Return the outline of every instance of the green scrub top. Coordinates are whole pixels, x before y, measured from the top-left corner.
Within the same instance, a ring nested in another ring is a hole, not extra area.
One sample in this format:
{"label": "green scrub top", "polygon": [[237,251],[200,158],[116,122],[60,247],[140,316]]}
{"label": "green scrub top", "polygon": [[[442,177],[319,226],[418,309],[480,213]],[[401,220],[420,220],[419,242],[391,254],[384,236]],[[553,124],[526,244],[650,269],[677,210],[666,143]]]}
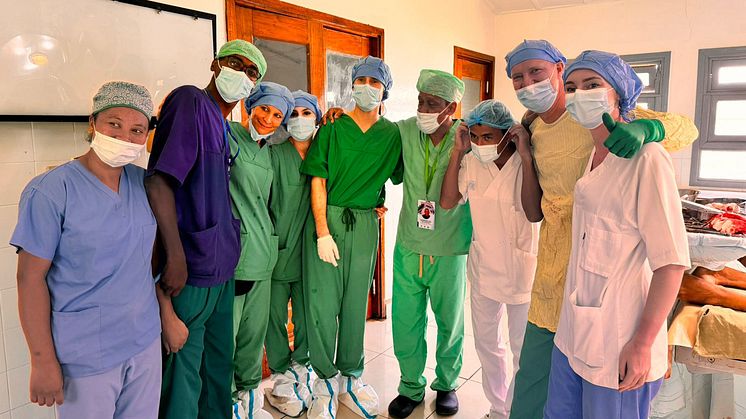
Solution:
{"label": "green scrub top", "polygon": [[302,273],[302,234],[306,220],[310,213],[310,179],[299,171],[303,161],[290,140],[270,147],[271,164],[275,175],[272,181],[272,194],[270,200],[270,212],[279,241],[279,250],[277,262],[271,278],[276,281],[293,281],[301,279]]}
{"label": "green scrub top", "polygon": [[[442,184],[454,144],[455,135],[459,122],[455,121],[449,132],[438,146],[434,146],[428,135],[421,132],[416,124],[415,117],[397,122],[401,134],[404,165],[404,199],[400,214],[397,236],[397,243],[414,252],[422,255],[445,256],[468,254],[472,233],[472,227],[468,203],[449,210],[442,209],[439,202]],[[417,212],[418,200],[429,200],[435,202],[435,226],[433,230],[422,229],[417,226]],[[426,193],[425,170],[425,147],[429,147],[430,168],[438,162],[429,189]]]}
{"label": "green scrub top", "polygon": [[327,205],[356,209],[371,209],[383,204],[383,188],[386,181],[390,178],[395,185],[402,182],[402,150],[400,133],[395,124],[384,118],[380,119],[364,133],[360,129],[351,117],[344,115],[331,124],[327,124],[321,127],[301,167],[301,172],[310,176],[327,178]]}
{"label": "green scrub top", "polygon": [[231,141],[231,155],[238,154],[231,169],[230,182],[230,191],[233,213],[241,222],[240,234],[241,252],[234,276],[236,280],[260,281],[270,279],[277,259],[278,247],[278,238],[274,233],[274,229],[269,212],[269,200],[271,187],[274,176],[270,157],[269,146],[260,147],[251,137],[249,133],[240,123],[230,122],[231,136],[236,141]]}

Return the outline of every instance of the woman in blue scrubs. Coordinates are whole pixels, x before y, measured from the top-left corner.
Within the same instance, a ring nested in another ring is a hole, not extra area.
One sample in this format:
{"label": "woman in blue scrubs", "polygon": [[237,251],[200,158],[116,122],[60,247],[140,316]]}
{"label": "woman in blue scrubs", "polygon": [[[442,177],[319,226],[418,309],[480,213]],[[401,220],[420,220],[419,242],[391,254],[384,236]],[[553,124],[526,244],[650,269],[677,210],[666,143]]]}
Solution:
{"label": "woman in blue scrubs", "polygon": [[56,406],[58,419],[153,418],[157,416],[161,382],[160,319],[150,261],[157,227],[143,187],[144,170],[131,164],[145,148],[154,103],[145,87],[125,82],[110,82],[103,85],[94,97],[89,123],[92,132],[91,149],[83,155],[35,178],[27,185],[21,197],[18,222],[10,243],[18,249],[18,287],[20,320],[30,351],[30,401],[39,405]]}

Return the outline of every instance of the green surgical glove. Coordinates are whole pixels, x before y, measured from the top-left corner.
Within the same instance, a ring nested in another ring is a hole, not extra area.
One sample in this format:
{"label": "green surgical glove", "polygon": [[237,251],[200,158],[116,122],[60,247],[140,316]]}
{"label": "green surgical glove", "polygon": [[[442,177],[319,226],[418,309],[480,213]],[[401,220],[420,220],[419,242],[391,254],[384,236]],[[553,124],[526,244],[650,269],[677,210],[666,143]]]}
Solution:
{"label": "green surgical glove", "polygon": [[628,123],[622,122],[616,122],[608,113],[604,113],[602,117],[603,122],[610,134],[604,143],[604,145],[610,152],[619,157],[624,158],[630,158],[639,152],[643,144],[651,142],[660,142],[665,136],[665,131],[662,123],[658,120],[644,119],[637,119]]}

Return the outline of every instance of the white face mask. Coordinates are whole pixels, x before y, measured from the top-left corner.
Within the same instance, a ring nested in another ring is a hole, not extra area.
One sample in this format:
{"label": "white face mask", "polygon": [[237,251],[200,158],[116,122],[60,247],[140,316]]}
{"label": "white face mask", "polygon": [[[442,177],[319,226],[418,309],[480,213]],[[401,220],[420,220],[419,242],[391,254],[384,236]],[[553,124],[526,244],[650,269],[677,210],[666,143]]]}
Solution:
{"label": "white face mask", "polygon": [[435,132],[442,124],[442,122],[438,122],[438,119],[443,112],[445,112],[445,109],[439,113],[427,113],[417,112],[416,123],[419,129],[424,133],[429,135]]}
{"label": "white face mask", "polygon": [[497,144],[480,145],[472,144],[471,147],[472,151],[480,162],[485,163],[490,163],[498,159],[508,145],[508,141],[507,140],[498,152],[498,146],[503,143],[508,133],[507,130],[501,139]]}
{"label": "white face mask", "polygon": [[517,97],[522,104],[528,109],[536,113],[543,113],[549,110],[554,103],[558,95],[558,92],[551,83],[551,79],[554,74],[554,72],[546,80],[530,85],[516,91]]}
{"label": "white face mask", "polygon": [[367,84],[353,84],[353,98],[356,104],[362,111],[367,112],[371,111],[380,105],[383,97],[383,89],[373,87]]}
{"label": "white face mask", "polygon": [[221,70],[215,81],[217,89],[222,98],[228,103],[233,103],[248,97],[255,85],[253,81],[243,72],[234,70],[230,67],[224,66]]}
{"label": "white face mask", "polygon": [[91,147],[99,158],[106,164],[112,167],[121,167],[135,161],[140,155],[146,144],[138,144],[120,140],[103,134],[94,130],[94,137],[91,143]]}
{"label": "white face mask", "polygon": [[249,129],[251,137],[255,142],[258,142],[262,140],[266,140],[269,137],[275,132],[273,131],[272,131],[266,134],[259,134],[254,125],[253,121],[250,117],[249,125],[248,123],[250,129]]}
{"label": "white face mask", "polygon": [[613,108],[608,99],[608,91],[612,89],[597,88],[589,90],[577,90],[573,93],[566,94],[566,108],[573,118],[584,127],[588,129],[592,129],[599,126],[603,123],[602,118],[603,113],[611,113]]}
{"label": "white face mask", "polygon": [[316,121],[315,117],[302,117],[291,117],[287,124],[287,130],[294,139],[301,142],[309,140],[313,135],[316,128]]}

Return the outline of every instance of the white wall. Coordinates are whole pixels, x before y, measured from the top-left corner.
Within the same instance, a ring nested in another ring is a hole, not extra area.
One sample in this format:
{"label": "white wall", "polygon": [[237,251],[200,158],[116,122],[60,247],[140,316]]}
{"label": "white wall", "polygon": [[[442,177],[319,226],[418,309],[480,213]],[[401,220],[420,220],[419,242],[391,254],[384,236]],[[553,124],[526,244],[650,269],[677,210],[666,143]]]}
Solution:
{"label": "white wall", "polygon": [[[496,16],[496,44],[497,56],[502,57],[524,39],[545,39],[550,41],[569,58],[573,58],[585,49],[598,49],[623,54],[632,54],[650,52],[671,51],[671,66],[668,111],[686,115],[693,119],[695,114],[698,55],[698,49],[746,45],[746,0],[624,0],[615,2]],[[506,102],[515,113],[522,108],[515,97],[512,84],[503,70],[496,74],[496,97]],[[680,185],[688,185],[691,161],[691,147],[674,154],[674,161],[677,171],[677,179]]]}
{"label": "white wall", "polygon": [[[17,257],[8,242],[16,222],[20,193],[31,178],[45,170],[47,166],[59,164],[85,152],[89,146],[83,141],[86,124],[58,123],[0,123],[0,238],[0,381],[0,419],[54,418],[53,410],[28,404],[28,385],[29,363],[27,350],[18,319],[15,274]],[[495,18],[481,0],[473,0],[458,6],[458,11],[446,0],[415,1],[381,0],[373,8],[369,2],[332,0],[299,0],[292,3],[383,28],[385,32],[385,58],[391,67],[395,83],[388,105],[387,118],[396,120],[415,115],[417,94],[414,86],[421,68],[435,68],[452,72],[453,45],[489,54],[493,54]],[[400,187],[389,187],[387,204],[390,209],[387,219],[387,296],[391,295],[393,249],[402,192]],[[226,40],[224,0],[171,0],[166,3],[217,14],[218,46]],[[23,7],[21,3],[15,3],[10,7]]]}

